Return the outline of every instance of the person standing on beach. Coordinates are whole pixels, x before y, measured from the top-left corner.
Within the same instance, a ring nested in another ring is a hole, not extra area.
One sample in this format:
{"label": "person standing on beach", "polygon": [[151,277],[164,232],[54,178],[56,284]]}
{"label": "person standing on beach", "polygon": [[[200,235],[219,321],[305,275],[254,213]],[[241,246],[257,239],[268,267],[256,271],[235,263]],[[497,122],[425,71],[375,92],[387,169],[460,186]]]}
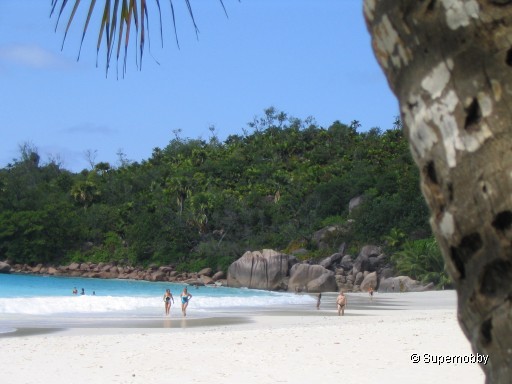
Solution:
{"label": "person standing on beach", "polygon": [[319,292],[317,299],[317,303],[316,307],[318,311],[319,310],[321,301],[322,294],[320,293]]}
{"label": "person standing on beach", "polygon": [[183,316],[186,316],[186,311],[189,302],[192,297],[192,296],[188,291],[186,287],[184,287],[182,292],[180,295],[181,299],[181,303]]}
{"label": "person standing on beach", "polygon": [[174,305],[174,301],[172,293],[171,294],[170,289],[166,289],[166,292],[164,293],[163,300],[165,304],[165,314],[168,315],[170,314],[171,304],[171,300]]}
{"label": "person standing on beach", "polygon": [[374,292],[373,287],[371,287],[370,286],[369,291],[370,300],[373,300],[373,296]]}
{"label": "person standing on beach", "polygon": [[338,315],[344,316],[344,310],[346,307],[347,303],[347,299],[342,290],[340,292],[336,300],[337,307],[338,311]]}

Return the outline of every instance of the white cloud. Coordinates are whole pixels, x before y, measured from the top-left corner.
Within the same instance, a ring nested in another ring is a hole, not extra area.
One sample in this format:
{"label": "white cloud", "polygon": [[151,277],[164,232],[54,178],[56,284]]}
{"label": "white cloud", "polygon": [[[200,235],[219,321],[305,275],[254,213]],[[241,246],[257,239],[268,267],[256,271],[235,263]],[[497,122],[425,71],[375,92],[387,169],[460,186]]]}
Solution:
{"label": "white cloud", "polygon": [[37,45],[21,44],[16,45],[0,46],[0,62],[23,66],[24,67],[39,69],[61,69],[70,67],[71,63],[66,59],[56,54]]}

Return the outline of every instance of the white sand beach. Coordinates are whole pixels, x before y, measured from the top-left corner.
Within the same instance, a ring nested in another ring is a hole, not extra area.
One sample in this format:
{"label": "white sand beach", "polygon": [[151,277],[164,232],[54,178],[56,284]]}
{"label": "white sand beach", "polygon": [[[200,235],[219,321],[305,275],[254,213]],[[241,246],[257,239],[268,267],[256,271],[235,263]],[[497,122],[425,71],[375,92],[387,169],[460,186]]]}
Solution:
{"label": "white sand beach", "polygon": [[[313,308],[302,311],[260,312],[247,316],[247,322],[238,322],[219,319],[194,319],[193,306],[189,310],[189,317],[183,319],[174,307],[171,319],[165,319],[157,326],[138,328],[124,326],[104,328],[74,328],[49,333],[24,329],[15,335],[0,337],[0,380],[4,383],[256,383],[394,383],[404,380],[420,383],[484,383],[485,379],[482,369],[477,363],[467,362],[474,355],[456,320],[455,295],[452,291],[437,292],[382,294],[376,293],[373,302],[364,294],[348,294],[348,306],[344,317],[338,317],[334,305],[335,294],[324,294],[320,311]],[[458,357],[459,363],[446,362],[447,358]],[[420,358],[419,364],[412,361],[413,353]],[[445,361],[440,365],[439,356]],[[193,326],[194,321],[201,321]]]}

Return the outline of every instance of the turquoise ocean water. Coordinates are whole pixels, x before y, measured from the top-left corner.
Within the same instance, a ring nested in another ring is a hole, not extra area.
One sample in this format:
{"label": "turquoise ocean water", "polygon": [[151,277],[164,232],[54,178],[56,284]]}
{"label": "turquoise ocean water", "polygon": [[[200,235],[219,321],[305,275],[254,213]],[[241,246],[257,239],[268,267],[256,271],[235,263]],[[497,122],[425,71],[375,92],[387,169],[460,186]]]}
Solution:
{"label": "turquoise ocean water", "polygon": [[[31,319],[45,322],[58,317],[87,319],[116,318],[120,319],[141,318],[159,318],[163,317],[164,307],[162,297],[166,288],[170,289],[175,298],[175,306],[172,310],[176,316],[181,315],[179,307],[179,296],[185,284],[108,279],[94,279],[13,274],[0,274],[0,328],[2,323]],[[192,317],[206,317],[213,313],[234,312],[247,312],[270,309],[311,307],[316,300],[308,295],[298,295],[291,293],[221,287],[196,287],[188,286],[189,291],[193,296],[187,312]],[[79,295],[72,295],[72,291],[75,286]],[[83,287],[85,295],[80,294]]]}

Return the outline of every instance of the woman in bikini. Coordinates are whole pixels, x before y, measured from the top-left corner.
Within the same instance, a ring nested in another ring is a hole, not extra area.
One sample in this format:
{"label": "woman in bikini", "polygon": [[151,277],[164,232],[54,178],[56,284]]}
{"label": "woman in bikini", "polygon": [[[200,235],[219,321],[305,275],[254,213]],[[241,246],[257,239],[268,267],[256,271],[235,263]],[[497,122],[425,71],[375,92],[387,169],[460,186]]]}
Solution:
{"label": "woman in bikini", "polygon": [[166,291],[163,297],[163,300],[165,304],[165,314],[168,315],[170,314],[171,302],[174,303],[174,301],[172,293],[171,294],[170,289],[166,289]]}
{"label": "woman in bikini", "polygon": [[180,295],[181,299],[181,303],[183,316],[186,316],[186,311],[189,301],[192,297],[192,295],[188,292],[186,287],[185,286],[181,294]]}

